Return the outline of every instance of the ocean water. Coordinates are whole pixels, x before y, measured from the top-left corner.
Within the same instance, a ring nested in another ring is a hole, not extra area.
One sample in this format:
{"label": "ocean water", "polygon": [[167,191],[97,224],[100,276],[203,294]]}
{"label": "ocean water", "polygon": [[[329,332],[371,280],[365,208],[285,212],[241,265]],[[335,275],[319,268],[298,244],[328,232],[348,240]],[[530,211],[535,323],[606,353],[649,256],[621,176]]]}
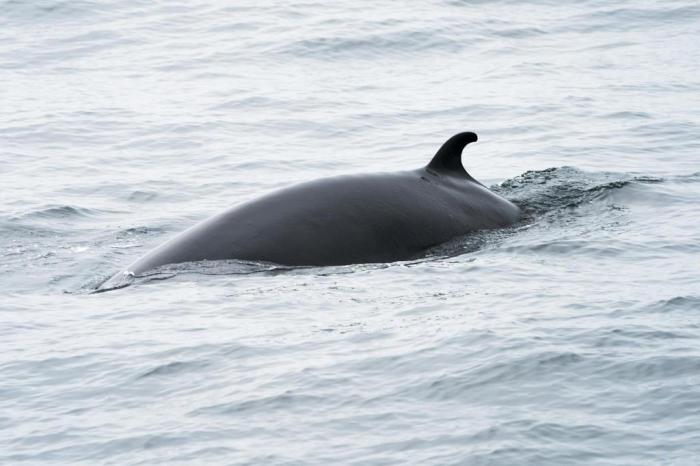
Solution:
{"label": "ocean water", "polygon": [[[0,13],[0,464],[133,465],[184,464],[259,465],[700,464],[700,4],[691,0],[478,1],[281,2],[1,0]],[[297,268],[214,262],[175,268],[114,291],[93,293],[104,280],[177,232],[228,207],[292,183],[338,174],[412,169],[425,165],[443,141],[458,131],[477,131],[481,140],[466,149],[462,160],[472,175],[522,207],[526,218],[513,228],[460,238],[418,261],[325,268]]]}

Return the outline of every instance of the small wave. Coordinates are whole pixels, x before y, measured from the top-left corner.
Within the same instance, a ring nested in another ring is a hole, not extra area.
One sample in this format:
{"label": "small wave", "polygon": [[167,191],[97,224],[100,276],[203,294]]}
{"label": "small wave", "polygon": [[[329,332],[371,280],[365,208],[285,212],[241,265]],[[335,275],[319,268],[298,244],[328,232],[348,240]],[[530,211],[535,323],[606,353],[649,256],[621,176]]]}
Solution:
{"label": "small wave", "polygon": [[308,406],[313,406],[323,403],[328,403],[327,399],[319,396],[303,394],[297,394],[290,391],[285,391],[284,393],[252,399],[236,401],[200,408],[188,413],[192,416],[203,415],[225,415],[240,414],[248,412],[271,412],[279,410],[288,410],[296,406],[302,409],[308,409]]}
{"label": "small wave", "polygon": [[700,297],[696,296],[678,296],[676,297],[659,301],[652,304],[647,307],[647,311],[660,312],[687,311],[697,312],[700,308]]}
{"label": "small wave", "polygon": [[54,219],[61,219],[72,218],[76,219],[83,218],[92,218],[100,216],[105,212],[99,210],[76,206],[66,205],[53,205],[21,214],[15,217],[14,220],[27,218]]}
{"label": "small wave", "polygon": [[603,118],[612,119],[630,120],[631,119],[642,119],[647,120],[652,119],[652,115],[646,112],[636,111],[638,112],[630,111],[618,111],[620,112],[615,112],[607,114],[608,115],[603,115]]}
{"label": "small wave", "polygon": [[665,181],[664,178],[649,176],[638,176],[633,179],[633,181],[640,183],[647,184],[652,184],[661,183]]}
{"label": "small wave", "polygon": [[595,200],[602,200],[608,198],[614,191],[619,190],[628,186],[632,183],[632,180],[621,180],[617,181],[613,181],[606,183],[587,189],[586,192],[589,196],[584,196],[580,202],[571,204],[567,207],[574,207],[584,202]]}
{"label": "small wave", "polygon": [[187,371],[202,369],[210,364],[196,361],[175,361],[168,363],[162,364],[145,372],[137,377],[139,379],[143,379],[155,376],[163,376],[172,375]]}
{"label": "small wave", "polygon": [[486,390],[496,384],[510,384],[541,377],[550,377],[556,373],[576,373],[578,368],[584,364],[591,364],[588,360],[581,355],[573,352],[539,352],[526,355],[516,360],[512,360],[508,363],[496,362],[486,362],[480,366],[460,374],[442,376],[432,381],[427,381],[419,386],[406,390],[419,398],[437,400],[451,400],[460,399],[466,396],[471,396],[480,389]]}
{"label": "small wave", "polygon": [[77,18],[92,14],[96,14],[104,11],[105,5],[96,1],[89,1],[47,0],[35,2],[28,2],[21,0],[11,0],[2,3],[3,15],[16,20],[32,21],[43,20],[74,20]]}
{"label": "small wave", "polygon": [[443,32],[434,30],[406,30],[379,34],[374,34],[358,37],[321,37],[300,40],[290,44],[279,50],[280,53],[303,57],[332,58],[346,57],[355,58],[372,58],[378,56],[402,55],[408,53],[412,54],[430,51],[443,51],[447,53],[457,52],[464,47],[464,43],[445,36]]}
{"label": "small wave", "polygon": [[581,32],[608,31],[628,31],[636,29],[647,29],[673,23],[694,22],[700,15],[700,7],[695,5],[672,8],[659,4],[659,6],[647,8],[604,8],[596,10],[594,12],[572,17],[566,26],[577,25],[577,29]]}
{"label": "small wave", "polygon": [[139,226],[141,227],[132,227],[122,230],[117,233],[117,238],[120,239],[128,238],[134,236],[159,234],[163,233],[164,229],[155,227]]}
{"label": "small wave", "polygon": [[694,183],[700,181],[700,172],[699,172],[691,174],[678,176],[673,179],[674,182],[681,183]]}
{"label": "small wave", "polygon": [[155,269],[147,274],[137,276],[137,278],[150,279],[156,279],[161,276],[165,275],[184,274],[184,273],[205,275],[241,275],[268,272],[285,271],[300,268],[302,267],[291,267],[271,263],[239,260],[203,260],[203,261],[179,263],[166,265]]}
{"label": "small wave", "polygon": [[614,347],[628,347],[637,348],[641,345],[661,341],[693,338],[690,335],[679,332],[675,332],[642,326],[630,326],[625,328],[595,328],[578,334],[577,338],[591,342],[592,346],[599,348]]}
{"label": "small wave", "polygon": [[586,424],[582,425],[563,423],[549,422],[535,424],[527,430],[527,436],[536,439],[558,439],[563,438],[574,439],[578,441],[585,441],[591,439],[599,438],[609,433],[608,431],[601,426]]}
{"label": "small wave", "polygon": [[579,240],[566,239],[562,240],[553,240],[531,244],[508,246],[503,249],[508,252],[533,253],[540,255],[558,255],[569,256],[573,253],[580,254],[584,254],[596,257],[611,257],[625,254],[626,250],[622,245],[609,244],[611,242],[595,242],[588,240]]}
{"label": "small wave", "polygon": [[586,203],[606,198],[610,193],[624,188],[632,184],[660,183],[664,180],[656,177],[644,176],[635,177],[631,175],[606,172],[591,173],[582,171],[573,167],[561,167],[535,171],[529,171],[517,177],[505,181],[499,185],[491,188],[496,192],[511,200],[523,210],[527,219],[558,209],[567,208],[574,208]]}
{"label": "small wave", "polygon": [[530,38],[547,34],[548,32],[542,29],[534,27],[517,27],[515,28],[503,28],[490,31],[488,32],[493,35],[493,36],[507,38],[517,39]]}
{"label": "small wave", "polygon": [[159,193],[154,191],[135,190],[128,195],[127,200],[131,202],[145,203],[150,202],[154,200],[159,197]]}
{"label": "small wave", "polygon": [[430,249],[421,256],[428,259],[454,257],[475,252],[481,250],[483,250],[498,244],[511,235],[516,234],[519,230],[518,226],[513,228],[498,230],[485,230],[472,233],[462,237],[459,237]]}
{"label": "small wave", "polygon": [[692,356],[655,356],[614,362],[609,364],[601,364],[599,375],[603,376],[608,375],[613,376],[620,382],[640,383],[655,380],[665,380],[682,375],[696,375],[700,373],[700,359]]}
{"label": "small wave", "polygon": [[218,103],[210,107],[210,110],[216,111],[223,110],[227,111],[230,110],[237,110],[241,109],[246,110],[253,108],[279,108],[288,103],[281,100],[271,98],[267,96],[251,96],[249,97],[245,97],[229,100],[223,103]]}
{"label": "small wave", "polygon": [[93,289],[93,293],[99,293],[116,290],[136,284],[144,284],[155,281],[161,281],[188,274],[203,275],[244,275],[262,273],[276,274],[307,267],[289,267],[271,263],[236,260],[225,260],[215,261],[205,260],[203,261],[178,263],[165,265],[154,269],[140,275],[135,275],[127,270],[100,281]]}
{"label": "small wave", "polygon": [[9,219],[0,219],[0,235],[6,238],[4,246],[8,247],[9,242],[22,238],[26,239],[28,238],[51,237],[59,233],[59,230],[45,226],[29,225],[18,223],[16,218],[11,218]]}

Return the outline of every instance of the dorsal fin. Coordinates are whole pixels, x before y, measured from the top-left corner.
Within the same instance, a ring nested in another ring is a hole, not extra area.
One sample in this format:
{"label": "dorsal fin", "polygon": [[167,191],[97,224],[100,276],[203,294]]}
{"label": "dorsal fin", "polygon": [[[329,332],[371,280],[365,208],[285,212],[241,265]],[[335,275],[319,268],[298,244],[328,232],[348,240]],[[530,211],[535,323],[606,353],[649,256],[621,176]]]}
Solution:
{"label": "dorsal fin", "polygon": [[464,168],[461,161],[461,155],[465,146],[478,140],[477,135],[472,132],[464,132],[456,135],[447,140],[437,152],[427,167],[439,173],[461,175],[471,178]]}

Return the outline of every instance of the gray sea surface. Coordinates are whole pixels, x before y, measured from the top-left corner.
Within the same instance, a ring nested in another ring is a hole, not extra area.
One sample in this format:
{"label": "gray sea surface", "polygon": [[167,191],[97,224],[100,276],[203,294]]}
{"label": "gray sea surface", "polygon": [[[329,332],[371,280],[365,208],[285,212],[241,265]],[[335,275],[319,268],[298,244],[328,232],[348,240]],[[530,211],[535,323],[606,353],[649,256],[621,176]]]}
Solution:
{"label": "gray sea surface", "polygon": [[[700,465],[700,3],[690,0],[476,1],[286,1],[0,0],[0,464],[131,465],[502,465]],[[460,131],[477,131],[481,140],[466,149],[462,160],[472,175],[522,207],[526,218],[513,228],[461,237],[416,261],[323,268],[295,268],[231,262],[181,265],[136,280],[130,287],[94,294],[107,278],[171,236],[221,210],[293,183],[338,174],[404,170],[424,166],[446,138]]]}

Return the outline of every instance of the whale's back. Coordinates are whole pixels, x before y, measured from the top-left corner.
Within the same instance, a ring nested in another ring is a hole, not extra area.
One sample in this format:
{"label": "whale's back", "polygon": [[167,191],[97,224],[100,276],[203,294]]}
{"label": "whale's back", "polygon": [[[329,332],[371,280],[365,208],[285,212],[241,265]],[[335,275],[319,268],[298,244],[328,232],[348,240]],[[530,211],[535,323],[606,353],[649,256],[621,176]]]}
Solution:
{"label": "whale's back", "polygon": [[136,274],[165,264],[191,261],[233,259],[271,262],[286,265],[339,265],[356,263],[387,262],[410,258],[430,247],[475,230],[500,227],[517,220],[517,208],[477,183],[465,180],[446,180],[422,168],[416,171],[388,174],[362,175],[328,178],[292,186],[235,207],[208,219],[184,232],[134,263],[129,269]]}

